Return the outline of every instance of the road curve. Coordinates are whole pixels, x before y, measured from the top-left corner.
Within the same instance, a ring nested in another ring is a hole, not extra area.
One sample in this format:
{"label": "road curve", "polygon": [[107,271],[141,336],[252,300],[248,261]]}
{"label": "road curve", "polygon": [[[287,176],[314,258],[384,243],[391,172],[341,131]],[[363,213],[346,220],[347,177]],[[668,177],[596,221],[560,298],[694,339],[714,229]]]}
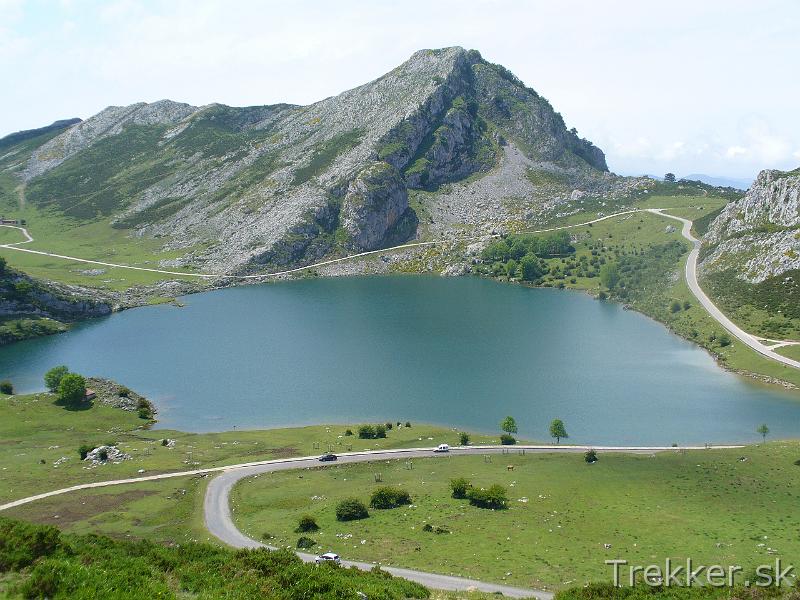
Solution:
{"label": "road curve", "polygon": [[[204,503],[204,517],[206,526],[210,533],[228,545],[238,548],[272,547],[244,535],[236,526],[232,518],[229,498],[232,488],[241,479],[255,475],[285,470],[326,466],[313,456],[282,461],[273,461],[253,466],[225,471],[209,483]],[[417,582],[431,588],[455,591],[475,590],[490,593],[499,593],[516,598],[535,597],[543,599],[553,598],[550,592],[515,587],[450,576],[394,567],[381,567],[392,574]],[[510,450],[508,446],[480,446],[451,448],[450,456],[496,454],[505,452],[562,453],[583,453],[590,446],[542,446],[520,445]],[[443,455],[434,453],[429,449],[408,449],[344,453],[339,455],[338,464],[357,463],[390,459],[428,458]],[[650,453],[660,451],[675,451],[673,447],[593,447],[599,452]],[[343,561],[344,566],[353,566],[365,570],[373,568],[376,564],[357,561]],[[299,557],[307,562],[314,561],[315,555],[298,552]],[[717,448],[737,448],[742,446],[717,446]],[[703,449],[706,447],[688,447],[685,449]]]}
{"label": "road curve", "polygon": [[[773,346],[768,346],[762,343],[759,339],[743,330],[730,320],[711,300],[700,287],[697,277],[697,263],[701,245],[701,241],[692,235],[691,230],[693,224],[690,220],[662,212],[666,209],[647,209],[652,213],[682,222],[682,235],[694,245],[688,257],[685,268],[685,277],[690,290],[710,315],[728,331],[743,343],[754,350],[766,357],[792,367],[800,369],[800,362],[776,353]],[[788,342],[780,341],[776,347],[791,344]]]}

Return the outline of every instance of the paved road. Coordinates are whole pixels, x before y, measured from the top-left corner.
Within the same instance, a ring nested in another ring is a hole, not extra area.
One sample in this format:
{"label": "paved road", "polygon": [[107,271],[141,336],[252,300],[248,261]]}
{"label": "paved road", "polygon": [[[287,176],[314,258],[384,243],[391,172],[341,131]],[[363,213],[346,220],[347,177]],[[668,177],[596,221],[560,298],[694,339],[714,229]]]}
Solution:
{"label": "paved road", "polygon": [[[204,518],[210,532],[224,542],[234,547],[245,548],[265,546],[241,533],[232,522],[228,500],[231,487],[241,478],[260,473],[322,465],[315,457],[295,458],[260,461],[217,467],[175,472],[75,485],[23,498],[0,505],[0,511],[30,503],[42,499],[82,490],[160,480],[177,477],[223,473],[209,484],[204,504]],[[498,591],[510,597],[527,597],[534,596],[547,600],[553,596],[548,592],[525,589],[406,569],[392,567],[387,569],[392,573],[437,589],[452,590],[463,590],[474,589],[491,592]],[[344,453],[339,455],[339,463],[363,462],[391,459],[430,457],[436,456],[429,448],[412,448]],[[477,454],[499,454],[503,452],[585,452],[590,446],[542,446],[518,445],[511,450],[506,446],[480,446],[453,448],[450,455]],[[592,446],[599,452],[648,453],[679,450],[682,448],[660,447]],[[367,563],[349,561],[345,563],[369,570],[373,565]],[[298,555],[305,560],[313,559],[312,555],[302,553]],[[693,450],[706,449],[698,446],[688,446],[681,449]],[[738,445],[713,447],[718,449],[743,447]]]}
{"label": "paved road", "polygon": [[[211,481],[207,489],[204,505],[205,524],[210,533],[228,545],[239,548],[271,547],[245,535],[237,528],[232,519],[229,498],[233,486],[241,479],[255,475],[283,470],[324,466],[314,456],[284,461],[273,461],[254,466],[226,471]],[[498,592],[510,597],[521,598],[533,596],[544,599],[552,598],[552,594],[545,591],[520,588],[468,579],[394,567],[381,567],[394,575],[418,582],[430,588],[461,591],[472,589],[489,593]],[[539,446],[519,445],[510,450],[507,446],[458,447],[451,449],[450,456],[468,455],[499,454],[503,452],[552,453],[583,453],[589,446]],[[409,449],[345,453],[339,455],[338,463],[355,463],[390,459],[429,458],[436,455],[430,449]],[[661,451],[676,451],[671,447],[593,447],[599,452],[651,453]],[[373,568],[375,563],[353,561],[342,561],[347,566],[353,566],[366,570]],[[298,553],[301,559],[309,562],[314,561],[315,555]],[[702,449],[705,447],[690,447],[686,449]],[[728,449],[742,446],[723,446]]]}
{"label": "paved road", "polygon": [[687,284],[694,295],[711,316],[716,320],[727,330],[742,342],[759,353],[769,358],[789,366],[800,369],[800,362],[781,355],[775,352],[773,348],[791,344],[787,341],[777,341],[777,346],[768,346],[762,343],[760,339],[746,332],[734,323],[713,303],[700,286],[697,277],[697,264],[701,244],[700,240],[694,237],[691,232],[692,221],[662,212],[666,209],[650,209],[650,212],[682,222],[682,235],[694,245],[686,262],[685,273]]}

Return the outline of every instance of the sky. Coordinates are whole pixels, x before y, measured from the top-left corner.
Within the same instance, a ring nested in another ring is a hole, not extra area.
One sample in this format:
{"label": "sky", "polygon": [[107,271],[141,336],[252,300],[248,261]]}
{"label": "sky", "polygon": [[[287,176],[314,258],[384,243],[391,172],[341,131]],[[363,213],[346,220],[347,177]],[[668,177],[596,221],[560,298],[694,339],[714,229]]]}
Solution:
{"label": "sky", "polygon": [[283,103],[307,104],[367,82],[394,68],[418,49],[456,46],[478,49],[486,60],[504,65],[553,104],[568,124],[605,151],[610,169],[621,174],[698,173],[748,179],[764,168],[792,169],[800,166],[800,33],[800,0],[602,0],[515,0],[279,0],[172,0],[163,2],[124,0],[0,0],[0,69],[5,87],[0,95],[0,135],[45,125],[62,118],[91,116],[107,106],[167,98],[199,105],[217,102],[235,106]]}

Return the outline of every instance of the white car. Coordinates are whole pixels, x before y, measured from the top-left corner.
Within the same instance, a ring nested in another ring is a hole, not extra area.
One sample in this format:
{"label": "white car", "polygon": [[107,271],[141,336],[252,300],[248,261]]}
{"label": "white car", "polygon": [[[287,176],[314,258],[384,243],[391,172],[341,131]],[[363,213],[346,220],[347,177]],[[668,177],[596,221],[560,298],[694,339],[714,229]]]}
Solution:
{"label": "white car", "polygon": [[448,444],[440,444],[438,447],[433,450],[433,452],[442,453],[444,453],[449,452],[450,448]]}
{"label": "white car", "polygon": [[317,556],[315,560],[316,564],[323,564],[321,563],[331,562],[335,564],[340,564],[341,562],[340,556],[332,552],[328,552]]}

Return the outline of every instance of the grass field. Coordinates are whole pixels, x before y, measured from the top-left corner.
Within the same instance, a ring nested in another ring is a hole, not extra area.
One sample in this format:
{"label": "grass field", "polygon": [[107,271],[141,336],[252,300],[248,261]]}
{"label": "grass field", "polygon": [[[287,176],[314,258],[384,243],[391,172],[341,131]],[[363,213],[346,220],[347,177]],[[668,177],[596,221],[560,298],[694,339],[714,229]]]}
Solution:
{"label": "grass field", "polygon": [[[272,473],[244,480],[233,490],[234,517],[244,532],[258,539],[268,532],[274,545],[294,545],[299,535],[293,531],[300,516],[310,513],[322,528],[310,537],[317,539],[319,551],[335,550],[344,556],[520,585],[555,588],[611,579],[605,559],[624,558],[635,564],[663,563],[665,557],[684,558],[688,556],[704,564],[740,564],[746,568],[781,557],[791,561],[800,553],[799,468],[793,464],[800,456],[799,442],[777,442],[743,449],[661,453],[656,456],[601,454],[598,464],[587,465],[580,454],[518,455],[494,456],[490,463],[480,456],[445,457],[417,460],[410,471],[404,461],[338,466],[295,473]],[[411,493],[413,505],[390,510],[371,510],[369,519],[344,523],[335,521],[334,507],[341,498],[354,495],[368,503],[371,490],[381,485],[397,485]],[[508,489],[509,509],[495,511],[480,509],[450,497],[449,479],[466,476],[476,487],[500,483]],[[425,524],[447,528],[449,534],[423,531]]]}
{"label": "grass field", "polygon": [[[87,410],[69,410],[54,404],[54,396],[47,394],[0,396],[0,503],[75,484],[139,476],[141,468],[147,474],[186,470],[286,457],[318,454],[330,448],[338,451],[400,447],[429,446],[443,442],[458,443],[458,432],[437,427],[413,424],[411,428],[392,428],[385,439],[363,440],[344,435],[347,428],[356,431],[356,426],[319,426],[285,429],[195,434],[169,430],[147,430],[136,414],[96,403]],[[56,524],[77,532],[100,531],[110,535],[142,537],[164,541],[186,541],[205,535],[200,510],[206,477],[188,477],[115,488],[104,488],[67,494],[8,511],[5,515],[38,522]],[[118,464],[106,464],[92,468],[79,459],[78,449],[81,444],[99,445],[111,442],[133,457]],[[472,435],[475,442],[484,443],[497,440],[488,436]],[[161,439],[176,440],[173,448],[162,447]]]}

